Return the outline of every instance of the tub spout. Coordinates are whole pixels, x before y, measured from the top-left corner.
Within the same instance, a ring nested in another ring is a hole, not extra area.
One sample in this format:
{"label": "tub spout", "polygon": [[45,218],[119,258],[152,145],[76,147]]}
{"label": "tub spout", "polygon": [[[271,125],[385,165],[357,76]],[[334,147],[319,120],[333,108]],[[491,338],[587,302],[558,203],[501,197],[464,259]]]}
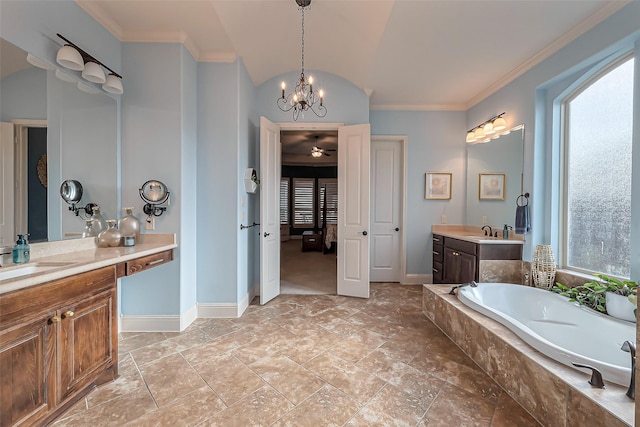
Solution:
{"label": "tub spout", "polygon": [[596,368],[588,365],[572,362],[574,366],[582,368],[591,369],[592,373],[591,379],[588,381],[593,387],[600,388],[605,388],[605,385],[603,381],[601,372]]}
{"label": "tub spout", "polygon": [[630,353],[631,359],[631,379],[630,384],[628,390],[626,394],[629,398],[635,400],[635,381],[636,359],[636,347],[634,343],[630,341],[625,341],[620,349]]}
{"label": "tub spout", "polygon": [[474,281],[469,282],[471,283],[466,283],[454,286],[454,287],[450,290],[449,295],[456,295],[455,290],[465,286],[477,287],[479,285]]}

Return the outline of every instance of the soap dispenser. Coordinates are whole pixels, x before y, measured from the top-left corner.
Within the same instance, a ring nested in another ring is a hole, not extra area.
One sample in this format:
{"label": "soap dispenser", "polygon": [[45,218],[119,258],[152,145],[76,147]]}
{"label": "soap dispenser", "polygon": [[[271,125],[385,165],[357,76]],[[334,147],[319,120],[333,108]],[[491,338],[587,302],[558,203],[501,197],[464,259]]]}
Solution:
{"label": "soap dispenser", "polygon": [[16,264],[27,263],[30,259],[30,247],[26,239],[24,234],[18,234],[18,239],[15,244],[12,252],[13,258],[13,262]]}
{"label": "soap dispenser", "polygon": [[505,224],[503,230],[503,239],[508,239],[509,237],[509,229],[512,229],[512,227]]}

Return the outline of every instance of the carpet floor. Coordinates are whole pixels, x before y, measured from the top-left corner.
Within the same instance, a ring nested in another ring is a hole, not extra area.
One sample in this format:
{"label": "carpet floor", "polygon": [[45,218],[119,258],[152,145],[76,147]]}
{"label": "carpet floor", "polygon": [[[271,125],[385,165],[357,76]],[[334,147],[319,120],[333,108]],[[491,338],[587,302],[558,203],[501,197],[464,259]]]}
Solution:
{"label": "carpet floor", "polygon": [[337,259],[335,253],[324,254],[319,251],[302,251],[302,240],[292,240],[281,242],[281,294],[336,294],[337,286]]}

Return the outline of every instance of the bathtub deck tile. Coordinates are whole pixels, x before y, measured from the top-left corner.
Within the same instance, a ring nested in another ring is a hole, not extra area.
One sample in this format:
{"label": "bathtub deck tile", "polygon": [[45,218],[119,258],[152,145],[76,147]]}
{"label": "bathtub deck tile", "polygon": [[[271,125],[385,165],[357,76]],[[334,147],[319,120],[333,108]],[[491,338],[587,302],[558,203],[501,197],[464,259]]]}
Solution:
{"label": "bathtub deck tile", "polygon": [[[560,364],[532,348],[507,328],[497,322],[474,311],[455,298],[448,295],[443,286],[433,285],[423,285],[423,292],[430,295],[427,299],[437,298],[432,306],[425,305],[424,309],[432,311],[434,323],[454,340],[481,364],[490,377],[519,402],[525,410],[534,415],[544,425],[568,426],[573,425],[593,425],[589,423],[595,416],[612,426],[634,425],[635,405],[624,394],[627,388],[608,382],[606,389],[594,389],[587,383],[588,375]],[[425,362],[416,359],[410,364],[420,369],[435,370],[432,366],[435,362]],[[451,333],[451,327],[457,323],[464,323],[465,334],[461,342],[459,332]],[[592,419],[580,413],[575,408],[586,408],[585,413],[592,413]],[[503,415],[500,410],[496,409],[496,423],[501,422]],[[467,320],[452,320],[453,316],[464,316]],[[569,398],[574,399],[574,408],[570,408]],[[476,328],[484,328],[485,332],[479,333]],[[482,338],[486,334],[490,337],[488,341]]]}

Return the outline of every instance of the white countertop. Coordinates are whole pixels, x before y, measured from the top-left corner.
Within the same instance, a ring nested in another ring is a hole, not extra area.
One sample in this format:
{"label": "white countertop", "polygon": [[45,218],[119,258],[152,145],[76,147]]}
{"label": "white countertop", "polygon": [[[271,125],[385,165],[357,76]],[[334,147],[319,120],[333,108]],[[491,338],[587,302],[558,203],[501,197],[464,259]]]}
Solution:
{"label": "white countertop", "polygon": [[24,288],[78,274],[171,249],[177,247],[175,234],[148,234],[141,236],[141,242],[131,247],[121,247],[99,248],[95,247],[94,238],[88,238],[35,244],[31,245],[31,259],[28,263],[1,267],[0,274],[24,268],[34,267],[36,271],[31,274],[0,280],[0,294]]}
{"label": "white countertop", "polygon": [[[481,228],[476,226],[456,225],[432,225],[432,232],[443,236],[480,244],[524,244],[524,236],[515,234],[511,229],[509,233],[509,239],[504,239],[501,237],[493,237],[485,236]],[[502,229],[497,229],[499,236],[502,236]]]}

